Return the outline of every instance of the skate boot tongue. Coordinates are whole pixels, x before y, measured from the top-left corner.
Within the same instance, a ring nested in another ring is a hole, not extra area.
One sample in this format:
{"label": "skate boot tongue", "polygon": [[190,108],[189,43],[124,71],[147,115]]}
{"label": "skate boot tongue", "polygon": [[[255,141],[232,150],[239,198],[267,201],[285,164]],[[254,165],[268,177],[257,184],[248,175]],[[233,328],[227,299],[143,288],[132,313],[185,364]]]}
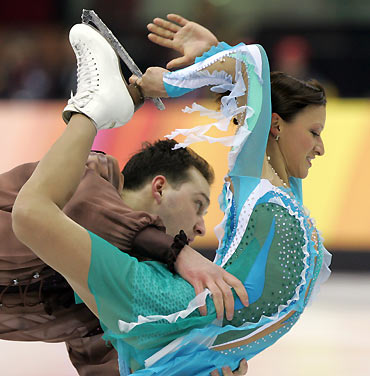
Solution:
{"label": "skate boot tongue", "polygon": [[83,43],[75,44],[74,48],[76,52],[77,62],[77,90],[76,95],[71,94],[71,98],[68,103],[75,101],[81,103],[84,107],[93,97],[93,93],[97,91],[99,84],[99,73],[97,69],[95,60],[93,55],[87,48]]}

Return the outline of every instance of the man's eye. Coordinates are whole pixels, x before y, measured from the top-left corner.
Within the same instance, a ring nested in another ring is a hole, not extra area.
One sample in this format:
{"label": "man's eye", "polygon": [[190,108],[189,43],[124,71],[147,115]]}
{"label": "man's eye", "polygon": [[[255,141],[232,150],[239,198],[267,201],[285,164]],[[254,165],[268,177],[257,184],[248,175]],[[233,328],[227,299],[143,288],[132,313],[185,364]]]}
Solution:
{"label": "man's eye", "polygon": [[201,214],[203,206],[203,203],[200,201],[196,201],[195,204],[196,202],[198,214]]}
{"label": "man's eye", "polygon": [[317,132],[313,131],[310,132],[315,136],[318,137],[320,136]]}

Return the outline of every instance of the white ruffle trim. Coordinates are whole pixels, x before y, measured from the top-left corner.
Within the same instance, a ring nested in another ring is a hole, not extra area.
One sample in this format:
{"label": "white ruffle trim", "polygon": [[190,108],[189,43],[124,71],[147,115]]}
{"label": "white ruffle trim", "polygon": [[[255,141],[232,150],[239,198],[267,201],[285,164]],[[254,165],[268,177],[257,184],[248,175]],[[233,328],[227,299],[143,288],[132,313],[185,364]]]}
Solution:
{"label": "white ruffle trim", "polygon": [[[232,199],[233,195],[231,190],[230,187],[230,182],[225,180],[225,177],[224,180],[224,185],[226,188],[226,192],[224,197],[223,191],[219,196],[218,199],[221,210],[224,212],[224,216],[222,220],[219,224],[215,226],[214,231],[217,238],[219,242],[218,248],[220,248],[221,247],[223,238],[225,234],[225,228],[226,224],[232,204]],[[217,252],[215,257],[214,262],[217,262],[219,258]]]}
{"label": "white ruffle trim", "polygon": [[320,290],[322,284],[326,282],[330,276],[331,275],[331,271],[329,267],[331,263],[332,257],[332,255],[327,251],[325,247],[322,246],[321,249],[323,253],[323,257],[322,264],[320,271],[310,296],[307,304],[310,305],[316,298]]}
{"label": "white ruffle trim", "polygon": [[138,322],[126,322],[122,320],[118,320],[118,324],[120,331],[126,333],[130,331],[135,327],[142,324],[159,321],[162,320],[166,320],[170,323],[174,323],[180,318],[184,318],[190,315],[194,311],[201,306],[205,305],[207,296],[211,294],[209,290],[205,289],[202,293],[198,294],[195,298],[190,301],[186,309],[178,312],[173,313],[169,315],[156,315],[144,316],[138,315]]}
{"label": "white ruffle trim", "polygon": [[206,141],[210,143],[219,142],[227,146],[233,146],[239,149],[243,142],[245,137],[247,137],[251,132],[246,129],[231,136],[221,137],[213,137],[205,135],[213,126],[222,131],[226,132],[228,130],[231,119],[235,116],[246,110],[246,116],[247,118],[253,115],[253,110],[249,107],[245,107],[245,106],[237,108],[230,116],[226,117],[221,113],[217,111],[210,110],[194,102],[191,108],[187,107],[182,111],[189,114],[198,110],[201,116],[207,116],[218,121],[210,124],[194,127],[190,129],[177,129],[164,137],[172,139],[180,135],[186,136],[184,141],[175,145],[174,149],[185,147],[197,142]]}
{"label": "white ruffle trim", "polygon": [[[251,64],[256,64],[257,57],[260,56],[258,47],[256,51],[250,46],[244,46],[234,50],[228,50],[217,54],[195,65],[170,74],[164,77],[164,81],[173,86],[195,89],[203,86],[212,85],[211,91],[219,93],[230,91],[230,94],[221,98],[221,111],[210,110],[193,102],[192,108],[187,107],[182,111],[189,114],[198,110],[201,116],[207,116],[216,120],[216,122],[206,125],[194,127],[190,129],[177,129],[165,137],[172,139],[180,135],[186,136],[185,140],[181,143],[177,144],[174,148],[186,147],[197,142],[206,141],[210,143],[219,142],[227,146],[234,147],[229,156],[229,168],[232,168],[235,162],[237,154],[251,132],[248,130],[247,119],[254,115],[254,110],[249,106],[238,106],[237,98],[243,96],[246,92],[246,88],[242,74],[242,63],[239,59],[244,56],[246,61]],[[202,70],[216,61],[235,52],[238,58],[235,58],[235,83],[232,82],[232,77],[224,71],[215,71],[211,73],[206,70]],[[242,114],[244,118],[244,123],[233,136],[221,137],[212,137],[205,135],[213,126],[221,131],[226,132],[229,128],[232,118]],[[248,50],[253,50],[255,56]]]}

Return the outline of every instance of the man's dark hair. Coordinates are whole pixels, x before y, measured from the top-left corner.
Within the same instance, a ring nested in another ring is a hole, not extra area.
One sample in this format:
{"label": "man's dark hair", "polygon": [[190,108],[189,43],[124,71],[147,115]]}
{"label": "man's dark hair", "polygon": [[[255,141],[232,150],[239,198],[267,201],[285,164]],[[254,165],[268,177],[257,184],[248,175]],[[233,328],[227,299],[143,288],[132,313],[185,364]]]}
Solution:
{"label": "man's dark hair", "polygon": [[188,172],[189,168],[194,167],[201,173],[210,185],[214,182],[214,173],[213,169],[206,160],[189,148],[180,148],[173,151],[173,147],[178,143],[174,140],[159,140],[152,144],[146,141],[140,151],[133,155],[123,168],[122,172],[125,178],[124,185],[124,189],[135,190],[142,188],[145,184],[153,179],[156,175],[161,175],[165,176],[169,183],[175,187],[180,185],[190,179]]}

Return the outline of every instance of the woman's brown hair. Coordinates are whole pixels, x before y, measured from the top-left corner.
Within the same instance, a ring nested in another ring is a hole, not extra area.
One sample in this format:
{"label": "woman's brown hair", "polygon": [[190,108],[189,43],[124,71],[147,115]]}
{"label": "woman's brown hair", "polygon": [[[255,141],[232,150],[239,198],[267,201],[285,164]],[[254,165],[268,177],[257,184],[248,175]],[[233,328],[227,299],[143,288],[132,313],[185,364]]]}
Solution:
{"label": "woman's brown hair", "polygon": [[326,99],[325,90],[319,82],[315,80],[311,80],[305,81],[297,79],[282,72],[271,72],[270,78],[271,80],[271,92],[272,112],[277,114],[284,120],[288,122],[292,120],[299,112],[309,105],[326,105]]}

